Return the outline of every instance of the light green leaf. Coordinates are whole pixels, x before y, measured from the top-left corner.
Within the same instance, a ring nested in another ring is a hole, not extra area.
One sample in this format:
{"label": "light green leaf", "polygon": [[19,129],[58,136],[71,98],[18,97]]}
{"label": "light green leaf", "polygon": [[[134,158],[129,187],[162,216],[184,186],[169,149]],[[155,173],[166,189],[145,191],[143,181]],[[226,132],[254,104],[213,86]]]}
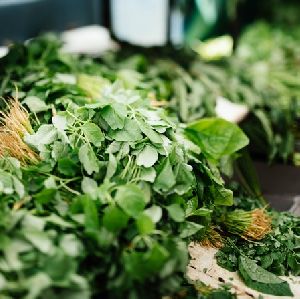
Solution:
{"label": "light green leaf", "polygon": [[160,206],[154,205],[144,211],[143,213],[150,217],[154,223],[155,223],[159,222],[162,216],[162,208]]}
{"label": "light green leaf", "polygon": [[158,191],[166,192],[175,185],[176,182],[175,177],[173,172],[172,167],[170,163],[169,158],[165,158],[164,162],[160,165],[157,176],[154,183],[154,189]]}
{"label": "light green leaf", "polygon": [[52,117],[52,122],[55,127],[60,131],[64,131],[67,127],[67,118],[64,116],[58,115],[56,115]]}
{"label": "light green leaf", "polygon": [[147,215],[145,214],[141,214],[136,220],[136,225],[140,234],[142,235],[149,234],[155,229],[155,225],[151,218]]}
{"label": "light green leaf", "polygon": [[129,185],[120,186],[117,191],[115,199],[119,206],[130,216],[135,218],[139,216],[139,214],[143,211],[146,204],[146,199],[143,192],[140,188],[133,184],[127,184]]}
{"label": "light green leaf", "polygon": [[97,187],[98,189],[97,183],[96,181],[88,177],[84,177],[81,183],[81,187],[83,192],[86,194],[88,194],[91,198],[96,199],[97,197]]}
{"label": "light green leaf", "polygon": [[142,150],[137,156],[137,160],[136,161],[137,165],[146,167],[147,168],[153,166],[158,159],[158,153],[156,149],[150,145],[146,145]]}
{"label": "light green leaf", "polygon": [[204,229],[204,226],[200,224],[198,224],[194,222],[189,222],[187,221],[181,224],[181,230],[180,237],[182,238],[186,238],[191,236],[195,234],[201,230]]}
{"label": "light green leaf", "polygon": [[233,192],[230,190],[223,187],[219,185],[215,185],[215,184],[211,186],[210,187],[210,191],[213,198],[214,202],[216,205],[231,206],[233,203]]}
{"label": "light green leaf", "polygon": [[104,139],[104,135],[101,130],[96,124],[92,123],[85,123],[81,128],[81,129],[83,132],[88,141],[97,147],[101,147],[101,143]]}
{"label": "light green leaf", "polygon": [[49,106],[43,101],[39,98],[35,96],[28,96],[21,102],[28,106],[30,111],[36,113],[44,111],[47,111],[49,108]]}
{"label": "light green leaf", "polygon": [[37,148],[37,149],[41,148],[41,146],[45,145],[50,144],[57,139],[57,129],[53,126],[55,125],[46,124],[45,125],[41,125],[36,133],[32,135],[26,135],[24,138],[27,143]]}
{"label": "light green leaf", "polygon": [[115,130],[110,130],[108,134],[109,137],[117,141],[122,141],[133,142],[141,140],[143,137],[141,133],[141,130],[138,125],[136,121],[127,118],[125,121],[125,125],[123,129]]}
{"label": "light green leaf", "polygon": [[92,148],[88,144],[84,144],[80,147],[79,152],[79,159],[87,173],[90,175],[94,172],[99,172],[99,163],[97,158]]}
{"label": "light green leaf", "polygon": [[125,105],[117,103],[113,103],[113,104],[105,106],[101,111],[101,115],[103,118],[111,128],[112,129],[114,130],[123,128],[125,124],[125,120],[127,115],[127,110]]}
{"label": "light green leaf", "polygon": [[163,142],[163,141],[159,133],[152,129],[151,126],[144,121],[142,120],[138,120],[139,126],[142,132],[149,138],[152,143],[157,144],[162,144]]}
{"label": "light green leaf", "polygon": [[183,222],[185,219],[185,215],[184,211],[180,206],[179,204],[175,203],[166,207],[167,210],[170,218],[174,220],[176,222]]}

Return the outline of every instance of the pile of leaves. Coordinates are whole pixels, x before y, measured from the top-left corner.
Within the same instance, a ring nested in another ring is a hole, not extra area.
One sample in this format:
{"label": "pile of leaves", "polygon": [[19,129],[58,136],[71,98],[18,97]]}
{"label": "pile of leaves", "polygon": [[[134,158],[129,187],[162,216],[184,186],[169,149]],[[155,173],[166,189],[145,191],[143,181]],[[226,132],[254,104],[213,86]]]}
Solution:
{"label": "pile of leaves", "polygon": [[[196,79],[186,69],[171,61],[161,61],[160,67],[147,65],[144,57],[136,56],[115,64],[116,55],[108,56],[99,61],[60,52],[60,41],[51,35],[31,40],[26,45],[14,45],[0,62],[1,94],[5,100],[1,101],[0,190],[1,218],[0,223],[0,290],[5,298],[99,298],[159,298],[166,295],[199,297],[197,286],[188,289],[184,276],[188,260],[187,245],[191,239],[202,240],[210,236],[213,227],[220,224],[220,215],[234,211],[232,190],[225,185],[220,173],[232,174],[232,160],[238,156],[237,152],[248,144],[248,139],[239,127],[219,118],[198,118],[214,114],[214,88],[222,86],[217,83],[210,84],[225,74],[221,68],[202,63],[207,75],[203,81]],[[238,255],[232,251],[236,258],[253,258],[241,262],[245,274],[258,260],[255,255]],[[225,288],[206,297],[222,296],[233,297]],[[144,72],[128,66],[141,63],[145,66]],[[281,285],[269,271],[263,275]],[[178,122],[177,114],[183,122],[195,121],[187,125]],[[288,265],[284,271],[295,271],[293,267]],[[245,282],[254,281],[244,275]],[[290,291],[285,285],[285,295]],[[298,248],[294,242],[291,248]],[[199,105],[201,98],[206,99]],[[296,255],[293,263],[298,262]]]}
{"label": "pile of leaves", "polygon": [[219,118],[204,119],[186,126],[182,125],[174,118],[170,118],[164,109],[153,107],[149,98],[145,92],[125,88],[118,82],[112,84],[107,80],[78,72],[83,65],[74,63],[76,58],[58,52],[56,43],[43,40],[33,40],[26,46],[15,47],[1,63],[6,66],[2,89],[3,95],[14,94],[17,99],[11,98],[3,101],[0,132],[4,136],[0,148],[0,203],[1,207],[0,234],[0,287],[3,298],[100,298],[158,298],[163,295],[172,295],[179,291],[184,281],[184,275],[188,260],[187,245],[190,239],[203,237],[209,229],[218,206],[230,206],[233,202],[233,192],[225,187],[218,168],[222,158],[232,155],[248,143],[248,139],[238,127]]}

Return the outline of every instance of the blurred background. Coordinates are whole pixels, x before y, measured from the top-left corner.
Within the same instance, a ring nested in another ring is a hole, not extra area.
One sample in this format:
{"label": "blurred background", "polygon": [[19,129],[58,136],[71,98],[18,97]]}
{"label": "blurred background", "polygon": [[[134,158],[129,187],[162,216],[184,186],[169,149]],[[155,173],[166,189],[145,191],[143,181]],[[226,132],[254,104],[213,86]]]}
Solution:
{"label": "blurred background", "polygon": [[70,29],[93,24],[104,26],[110,29],[114,37],[126,42],[144,46],[159,46],[169,43],[177,45],[193,42],[198,39],[202,40],[210,37],[228,33],[236,39],[244,26],[259,18],[267,19],[271,21],[292,24],[298,22],[300,14],[297,0],[183,0],[148,0],[144,1],[134,0],[0,0],[0,43],[5,46],[12,41],[22,41],[44,32],[52,31],[59,32]]}

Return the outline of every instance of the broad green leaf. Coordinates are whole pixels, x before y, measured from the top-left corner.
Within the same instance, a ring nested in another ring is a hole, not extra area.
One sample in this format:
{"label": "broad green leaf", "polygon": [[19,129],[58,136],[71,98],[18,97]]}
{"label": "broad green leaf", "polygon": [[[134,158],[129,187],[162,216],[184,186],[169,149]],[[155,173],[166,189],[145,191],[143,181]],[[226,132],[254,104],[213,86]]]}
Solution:
{"label": "broad green leaf", "polygon": [[58,170],[60,173],[71,177],[75,176],[76,173],[79,167],[78,166],[73,160],[67,157],[63,158],[60,158],[58,161]]}
{"label": "broad green leaf", "polygon": [[102,142],[103,140],[104,142],[104,135],[101,130],[96,124],[87,122],[89,123],[85,123],[81,128],[81,129],[83,132],[88,141],[97,147],[100,147]]}
{"label": "broad green leaf", "polygon": [[140,213],[144,210],[146,202],[146,200],[145,196],[143,192],[140,188],[133,184],[127,184],[129,185],[124,185],[119,187],[117,191],[115,199],[119,206],[130,216],[135,218],[139,216]]}
{"label": "broad green leaf", "polygon": [[143,213],[150,217],[154,223],[155,223],[159,222],[162,216],[162,208],[160,206],[154,205],[149,208],[145,210],[144,211]]}
{"label": "broad green leaf", "polygon": [[55,189],[43,189],[43,190],[37,193],[33,196],[34,200],[40,203],[41,204],[46,204],[50,202],[55,200],[55,196],[57,192],[57,190]]}
{"label": "broad green leaf", "polygon": [[141,130],[150,140],[152,143],[157,144],[161,144],[163,143],[163,139],[161,138],[160,134],[156,132],[156,131],[151,128],[151,126],[144,121],[143,120],[139,120],[138,123]]}
{"label": "broad green leaf", "polygon": [[155,225],[151,218],[148,215],[144,214],[140,214],[140,215],[136,220],[136,225],[140,234],[142,235],[149,234],[155,229]]}
{"label": "broad green leaf", "polygon": [[52,244],[51,240],[47,234],[45,232],[33,229],[24,229],[23,232],[24,237],[37,249],[45,254],[50,255],[52,254],[54,249],[54,245]]}
{"label": "broad green leaf", "polygon": [[40,146],[50,144],[57,139],[57,130],[53,125],[47,124],[43,124],[45,125],[41,125],[36,133],[32,135],[24,135],[26,136],[24,138],[26,142],[40,150]]}
{"label": "broad green leaf", "polygon": [[143,137],[141,133],[141,130],[139,126],[135,120],[130,119],[126,118],[125,123],[125,125],[123,129],[114,130],[110,130],[108,134],[109,137],[117,141],[134,142],[141,140]]}
{"label": "broad green leaf", "polygon": [[238,126],[223,119],[217,118],[205,118],[198,121],[187,126],[185,132],[188,138],[200,147],[202,151],[207,157],[212,158],[217,160],[226,155],[230,155],[237,151],[246,146],[249,142],[248,138]]}
{"label": "broad green leaf", "polygon": [[278,296],[293,296],[288,283],[280,278],[274,274],[268,271],[257,265],[254,261],[250,259],[245,256],[240,256],[239,261],[239,272],[247,286],[256,290],[263,293],[270,294]]}
{"label": "broad green leaf", "polygon": [[105,106],[101,111],[101,113],[100,113],[103,118],[111,128],[112,129],[114,130],[123,128],[125,124],[125,120],[127,115],[127,110],[125,105],[117,103],[113,103],[113,104]]}
{"label": "broad green leaf", "polygon": [[39,98],[35,96],[28,96],[21,102],[24,103],[28,106],[30,111],[36,113],[42,112],[43,111],[47,111],[49,108],[49,106],[43,101]]}
{"label": "broad green leaf", "polygon": [[52,122],[55,127],[60,131],[64,131],[67,127],[67,118],[64,116],[58,115],[56,115],[52,117]]}
{"label": "broad green leaf", "polygon": [[105,209],[103,219],[103,224],[105,228],[112,232],[117,232],[126,227],[128,222],[129,217],[118,207],[116,206],[110,206]]}
{"label": "broad green leaf", "polygon": [[170,163],[169,158],[165,158],[164,162],[160,165],[157,176],[154,183],[154,189],[158,191],[166,192],[168,191],[175,185],[176,181],[172,168],[171,164]]}
{"label": "broad green leaf", "polygon": [[180,206],[179,204],[175,203],[166,207],[167,210],[170,218],[174,220],[176,222],[183,222],[185,219],[185,215],[184,211]]}
{"label": "broad green leaf", "polygon": [[52,280],[58,283],[62,283],[68,281],[71,275],[75,271],[76,267],[76,263],[74,259],[67,255],[61,250],[57,250],[57,252],[53,255],[48,257],[44,263],[45,274],[46,272]]}
{"label": "broad green leaf", "polygon": [[233,203],[233,193],[231,190],[227,189],[222,186],[214,184],[215,185],[210,186],[210,192],[215,204],[218,205],[227,206],[231,206]]}
{"label": "broad green leaf", "polygon": [[203,225],[193,222],[190,222],[186,221],[181,224],[181,228],[180,237],[182,238],[186,238],[191,236],[197,233],[205,228]]}
{"label": "broad green leaf", "polygon": [[97,197],[97,187],[98,189],[97,183],[96,181],[88,177],[84,177],[81,183],[81,187],[83,192],[84,193],[90,196],[91,198],[96,199]]}
{"label": "broad green leaf", "polygon": [[146,167],[147,168],[153,166],[158,159],[158,154],[157,150],[153,147],[149,145],[146,145],[138,155],[136,161],[137,165]]}
{"label": "broad green leaf", "polygon": [[86,230],[98,230],[100,227],[99,217],[97,209],[96,203],[93,199],[88,196],[84,196],[83,199],[83,204],[85,219],[85,226]]}
{"label": "broad green leaf", "polygon": [[79,159],[87,173],[90,175],[94,172],[99,172],[99,162],[93,150],[89,144],[84,144],[80,147],[79,152]]}

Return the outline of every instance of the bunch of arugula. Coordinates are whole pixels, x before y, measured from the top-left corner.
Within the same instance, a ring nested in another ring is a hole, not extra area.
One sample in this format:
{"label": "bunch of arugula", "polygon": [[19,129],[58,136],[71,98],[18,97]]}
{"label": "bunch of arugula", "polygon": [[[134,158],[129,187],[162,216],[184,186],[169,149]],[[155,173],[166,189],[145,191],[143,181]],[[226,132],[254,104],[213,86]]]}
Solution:
{"label": "bunch of arugula", "polygon": [[74,57],[60,53],[55,40],[42,39],[38,41],[32,40],[28,45],[16,46],[1,63],[1,67],[5,66],[2,95],[12,95],[17,85],[19,100],[30,110],[30,120],[34,133],[27,132],[23,140],[39,155],[39,162],[22,164],[14,157],[1,153],[0,184],[1,211],[0,232],[0,290],[4,298],[91,298],[153,298],[176,293],[180,288],[188,261],[187,243],[190,238],[203,236],[212,223],[215,209],[219,206],[230,206],[233,202],[232,190],[226,189],[218,169],[221,158],[230,156],[248,143],[248,139],[237,126],[220,119],[204,119],[185,127],[179,124],[176,119],[168,117],[164,109],[153,108],[145,92],[125,89],[117,83],[112,84],[101,78],[81,74],[83,69],[89,69],[88,63],[79,61]]}

